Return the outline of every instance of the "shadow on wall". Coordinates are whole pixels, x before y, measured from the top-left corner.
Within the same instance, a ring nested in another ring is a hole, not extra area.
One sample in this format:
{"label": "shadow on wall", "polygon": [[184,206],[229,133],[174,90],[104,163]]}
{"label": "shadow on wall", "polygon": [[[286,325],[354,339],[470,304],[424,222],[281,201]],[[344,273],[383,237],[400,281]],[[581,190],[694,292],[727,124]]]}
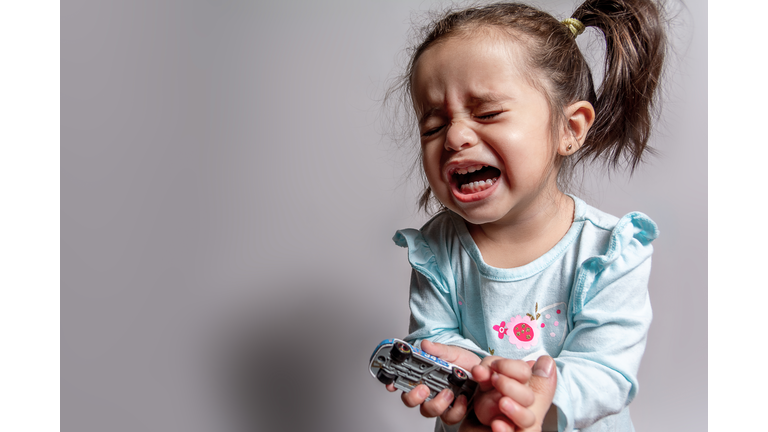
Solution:
{"label": "shadow on wall", "polygon": [[[328,335],[339,335],[342,314],[333,310],[333,301],[316,298],[302,291],[307,285],[303,284],[304,288],[286,287],[276,292],[281,293],[281,299],[255,303],[239,308],[244,317],[234,317],[235,327],[228,329],[222,353],[224,357],[219,366],[224,375],[226,397],[230,400],[238,430],[245,432],[280,430],[302,431],[337,430],[332,426],[339,421],[336,392],[340,392],[338,370],[339,365],[334,362],[334,346],[328,343],[336,338]],[[313,285],[323,293],[316,280]],[[302,299],[291,302],[290,297]]]}

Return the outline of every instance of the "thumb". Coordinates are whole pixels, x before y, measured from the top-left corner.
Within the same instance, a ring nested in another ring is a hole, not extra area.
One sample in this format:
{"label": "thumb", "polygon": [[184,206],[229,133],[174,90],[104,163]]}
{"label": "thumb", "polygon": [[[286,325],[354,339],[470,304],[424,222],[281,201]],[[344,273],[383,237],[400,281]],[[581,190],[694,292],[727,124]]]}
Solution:
{"label": "thumb", "polygon": [[536,424],[541,425],[547,413],[550,409],[555,393],[557,385],[557,368],[554,360],[548,356],[541,356],[533,366],[532,375],[529,381],[529,385],[535,395],[535,399],[533,404],[528,408],[536,415]]}
{"label": "thumb", "polygon": [[475,354],[465,349],[459,347],[432,342],[428,340],[423,340],[421,344],[421,349],[430,354],[466,369],[471,370],[473,366],[480,363],[480,358]]}

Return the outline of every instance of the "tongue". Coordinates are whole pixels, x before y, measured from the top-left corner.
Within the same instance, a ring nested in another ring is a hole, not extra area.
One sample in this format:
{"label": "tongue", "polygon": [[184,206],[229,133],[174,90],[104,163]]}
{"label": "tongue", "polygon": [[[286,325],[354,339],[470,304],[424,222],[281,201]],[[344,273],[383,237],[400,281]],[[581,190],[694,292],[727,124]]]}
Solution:
{"label": "tongue", "polygon": [[498,177],[500,175],[500,171],[496,168],[492,167],[486,167],[482,169],[465,175],[464,175],[462,179],[462,183],[466,184],[467,183],[478,181],[483,181],[494,178]]}

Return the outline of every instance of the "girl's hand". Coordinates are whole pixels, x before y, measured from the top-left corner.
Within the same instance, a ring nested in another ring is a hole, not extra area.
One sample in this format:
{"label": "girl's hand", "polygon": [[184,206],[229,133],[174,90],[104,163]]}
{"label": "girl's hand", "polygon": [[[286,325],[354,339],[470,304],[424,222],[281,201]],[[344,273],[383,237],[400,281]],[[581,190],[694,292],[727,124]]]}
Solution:
{"label": "girl's hand", "polygon": [[[533,404],[529,407],[530,411],[535,415],[535,423],[531,427],[520,430],[524,432],[538,432],[542,430],[542,426],[548,412],[556,408],[552,404],[557,385],[557,370],[555,362],[552,357],[546,356],[542,356],[537,359],[532,369],[532,375],[528,383],[529,388],[531,388],[535,397]],[[551,419],[555,431],[557,428],[557,417],[556,410],[552,411],[555,416]]]}
{"label": "girl's hand", "polygon": [[514,430],[515,425],[520,428],[532,426],[535,422],[535,415],[527,408],[534,403],[533,390],[527,385],[531,375],[531,366],[520,360],[512,360],[493,356],[487,357],[477,366],[472,370],[473,376],[479,385],[479,389],[475,396],[474,403],[474,409],[478,420],[481,424],[489,426],[496,432]]}
{"label": "girl's hand", "polygon": [[473,375],[480,385],[480,389],[475,398],[474,406],[478,421],[491,427],[494,432],[531,431],[541,431],[544,418],[550,408],[556,388],[557,377],[554,360],[548,356],[542,356],[536,363],[497,358],[486,359],[472,370]]}
{"label": "girl's hand", "polygon": [[475,411],[470,411],[464,420],[461,424],[459,428],[459,432],[492,432],[492,429],[488,426],[481,424],[478,420],[474,412]]}
{"label": "girl's hand", "polygon": [[[455,397],[450,389],[444,389],[432,400],[425,402],[430,393],[426,385],[421,384],[414,388],[410,392],[402,394],[403,403],[410,408],[421,404],[420,413],[428,418],[440,416],[445,424],[455,424],[463,419],[467,411],[467,398],[461,394],[449,411],[448,407]],[[440,344],[424,340],[421,345],[422,350],[435,356],[469,370],[480,363],[480,358],[475,354],[465,349],[454,346]],[[388,384],[387,389],[392,392],[396,391],[394,384]]]}

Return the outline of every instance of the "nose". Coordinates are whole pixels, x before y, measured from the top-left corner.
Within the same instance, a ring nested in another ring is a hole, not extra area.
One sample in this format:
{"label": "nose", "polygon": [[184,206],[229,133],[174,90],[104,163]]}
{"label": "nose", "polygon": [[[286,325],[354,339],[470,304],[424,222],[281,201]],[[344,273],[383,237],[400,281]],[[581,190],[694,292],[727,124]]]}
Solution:
{"label": "nose", "polygon": [[474,130],[464,122],[459,120],[460,121],[452,121],[450,124],[447,132],[444,147],[445,145],[446,150],[458,151],[472,147],[478,143],[478,137]]}

